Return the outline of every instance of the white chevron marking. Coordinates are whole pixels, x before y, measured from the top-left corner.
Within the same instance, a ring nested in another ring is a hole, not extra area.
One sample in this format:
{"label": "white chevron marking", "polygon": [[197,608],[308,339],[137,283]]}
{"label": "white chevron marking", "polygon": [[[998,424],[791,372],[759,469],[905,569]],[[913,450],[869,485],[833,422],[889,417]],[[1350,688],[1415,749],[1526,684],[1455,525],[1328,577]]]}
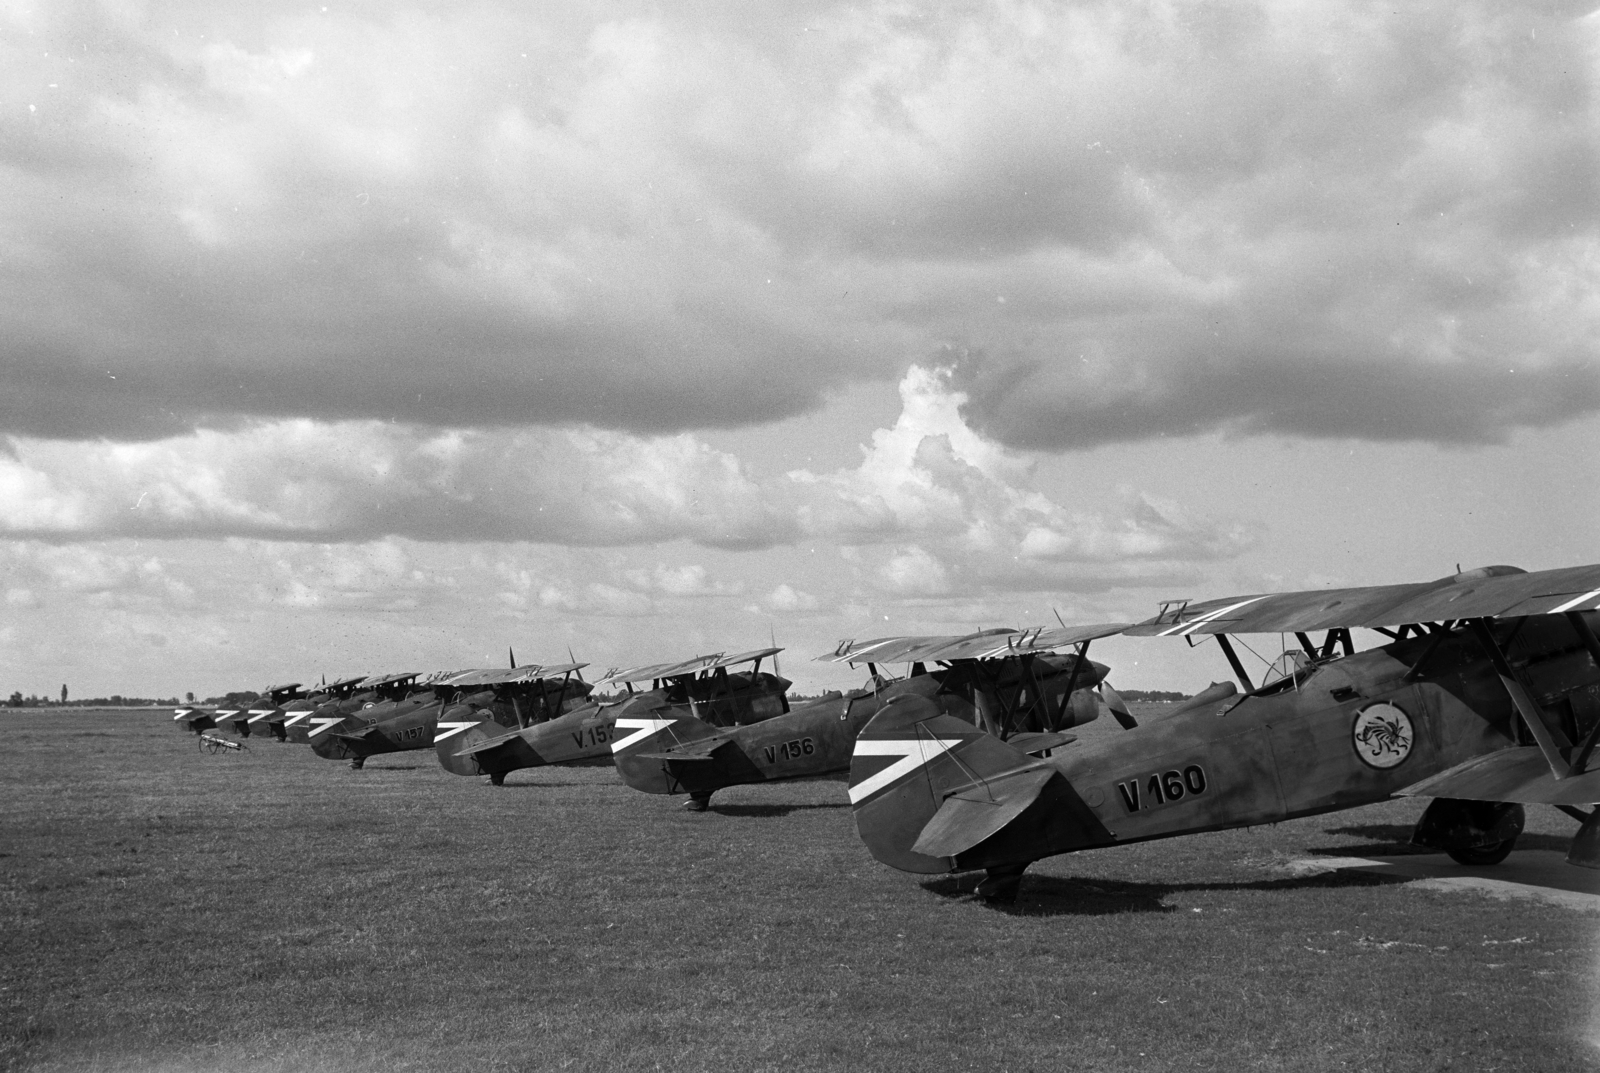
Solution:
{"label": "white chevron marking", "polygon": [[612,743],[613,754],[619,753],[632,744],[650,736],[671,725],[677,720],[667,719],[637,718],[618,718],[615,722],[616,728],[633,730],[634,732],[623,738],[615,739]]}
{"label": "white chevron marking", "polygon": [[478,725],[480,721],[473,720],[471,721],[442,721],[437,724],[436,734],[433,740],[434,744],[438,743]]}
{"label": "white chevron marking", "polygon": [[1596,589],[1551,609],[1551,613],[1563,613],[1573,609],[1595,598],[1600,596],[1600,589]]}
{"label": "white chevron marking", "polygon": [[1265,596],[1258,596],[1209,612],[1189,622],[1178,625],[1161,632],[1158,636],[1186,636],[1195,629],[1214,620],[1222,617],[1234,611],[1266,598]]}
{"label": "white chevron marking", "polygon": [[885,768],[849,788],[849,799],[853,805],[929,762],[959,744],[962,739],[857,740],[854,749],[853,756],[896,756],[901,758]]}

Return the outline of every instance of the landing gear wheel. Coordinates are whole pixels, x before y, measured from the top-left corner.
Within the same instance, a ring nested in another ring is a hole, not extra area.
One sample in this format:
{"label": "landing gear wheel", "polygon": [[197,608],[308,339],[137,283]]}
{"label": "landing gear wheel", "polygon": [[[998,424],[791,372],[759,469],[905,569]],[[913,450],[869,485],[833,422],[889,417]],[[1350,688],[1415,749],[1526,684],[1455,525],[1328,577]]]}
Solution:
{"label": "landing gear wheel", "polygon": [[711,792],[695,792],[690,794],[689,798],[683,805],[684,809],[693,812],[703,812],[707,810],[711,796]]}
{"label": "landing gear wheel", "polygon": [[363,768],[365,757],[356,757],[350,760],[350,768],[353,770],[360,770]]}
{"label": "landing gear wheel", "polygon": [[505,777],[506,773],[502,772],[490,773],[489,777],[491,785],[498,787],[504,785]]}
{"label": "landing gear wheel", "polygon": [[976,895],[991,904],[1006,905],[1015,903],[1020,888],[1020,884],[1027,865],[1011,866],[988,869],[984,880],[980,882],[976,889]]}
{"label": "landing gear wheel", "polygon": [[1514,847],[1516,839],[1515,838],[1484,846],[1446,850],[1447,854],[1459,864],[1471,866],[1487,866],[1496,865],[1504,861]]}

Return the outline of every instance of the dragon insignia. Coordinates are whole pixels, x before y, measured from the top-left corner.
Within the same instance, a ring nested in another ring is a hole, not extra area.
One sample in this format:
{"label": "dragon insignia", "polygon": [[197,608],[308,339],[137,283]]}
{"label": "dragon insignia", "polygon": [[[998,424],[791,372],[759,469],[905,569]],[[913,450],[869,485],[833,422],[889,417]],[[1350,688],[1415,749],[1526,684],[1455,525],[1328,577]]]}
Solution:
{"label": "dragon insignia", "polygon": [[1411,753],[1414,741],[1414,730],[1410,717],[1401,708],[1386,702],[1371,705],[1361,710],[1357,715],[1352,728],[1352,743],[1358,757],[1367,765],[1382,770],[1392,769],[1404,762]]}

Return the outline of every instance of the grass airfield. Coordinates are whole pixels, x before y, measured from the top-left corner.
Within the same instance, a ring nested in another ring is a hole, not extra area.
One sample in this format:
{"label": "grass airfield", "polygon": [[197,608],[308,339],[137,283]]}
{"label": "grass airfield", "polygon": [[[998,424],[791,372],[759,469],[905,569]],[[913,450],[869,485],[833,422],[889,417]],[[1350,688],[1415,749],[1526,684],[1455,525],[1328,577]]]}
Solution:
{"label": "grass airfield", "polygon": [[[1396,802],[1290,823],[1053,858],[1032,867],[1015,909],[995,910],[971,899],[977,876],[918,878],[876,864],[855,837],[842,779],[724,790],[706,815],[625,788],[608,768],[523,770],[499,789],[440,771],[430,751],[376,757],[359,773],[298,747],[250,738],[248,752],[207,755],[162,712],[23,711],[0,714],[5,772],[0,798],[0,1069],[13,1070],[892,1070],[1556,1070],[1600,1068],[1594,1044],[1598,915],[1542,903],[1446,892],[1360,871],[1296,872],[1292,862],[1316,855],[1368,857],[1400,849],[1423,803]],[[1535,807],[1520,847],[1564,851],[1573,821]]]}

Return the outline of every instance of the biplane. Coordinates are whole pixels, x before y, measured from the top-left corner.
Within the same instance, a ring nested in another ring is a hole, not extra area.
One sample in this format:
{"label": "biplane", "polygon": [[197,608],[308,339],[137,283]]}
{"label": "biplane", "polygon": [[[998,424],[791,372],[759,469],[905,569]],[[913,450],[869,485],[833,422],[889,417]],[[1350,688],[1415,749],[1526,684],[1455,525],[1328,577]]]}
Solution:
{"label": "biplane", "polygon": [[[849,769],[856,736],[881,708],[900,697],[921,696],[944,714],[1012,740],[1025,750],[1045,751],[1072,740],[1061,731],[1095,717],[1099,709],[1084,697],[1104,680],[1107,667],[1089,662],[1082,654],[1055,656],[1052,650],[1121,629],[1117,626],[1086,629],[1068,639],[1063,632],[996,630],[965,636],[883,638],[865,643],[845,642],[823,660],[869,665],[872,688],[831,694],[756,725],[716,728],[688,717],[639,719],[626,723],[634,733],[617,741],[614,751],[619,774],[631,787],[649,793],[689,795],[684,807],[703,812],[715,791],[729,786],[824,776]],[[903,662],[911,666],[907,678],[890,679],[879,673],[877,665]]]}
{"label": "biplane", "polygon": [[[1467,864],[1497,864],[1513,849],[1529,804],[1553,805],[1580,823],[1567,860],[1600,868],[1600,767],[1592,763],[1600,728],[1600,646],[1594,632],[1600,606],[1600,565],[1528,573],[1509,566],[1467,571],[1426,583],[1165,602],[1157,616],[1123,630],[1126,635],[1215,642],[1238,682],[1209,690],[1171,714],[1094,744],[1079,742],[1038,758],[915,697],[890,703],[863,729],[852,758],[850,796],[860,836],[878,860],[911,873],[985,871],[978,895],[997,901],[1014,899],[1024,871],[1032,861],[1072,851],[1278,821],[1360,806],[1399,795],[1430,798],[1412,839]],[[1258,685],[1248,673],[1231,638],[1272,632],[1295,641]],[[1358,652],[1352,630],[1375,630],[1386,643]]]}
{"label": "biplane", "polygon": [[282,724],[286,739],[289,743],[310,744],[314,733],[335,725],[351,713],[404,696],[405,675],[377,675],[340,679],[338,688],[328,687],[321,702],[309,710],[296,710],[285,715]]}
{"label": "biplane", "polygon": [[[777,668],[777,654],[783,650],[776,646],[732,654],[714,653],[674,663],[649,665],[623,670],[611,669],[596,686],[609,687],[622,686],[630,698],[658,694],[661,705],[685,707],[698,720],[716,726],[738,725],[765,721],[788,711],[787,690],[792,683],[782,677]],[[763,672],[760,664],[769,657],[773,659],[774,671]],[[749,671],[733,670],[746,663],[752,664]]]}
{"label": "biplane", "polygon": [[[499,708],[483,705],[469,697],[450,706],[439,718],[432,741],[438,759],[444,770],[463,775],[488,774],[495,785],[502,784],[507,771],[551,761],[525,756],[529,741],[542,742],[547,738],[564,737],[546,729],[575,720],[597,708],[588,698],[594,687],[581,679],[581,670],[587,664],[573,662],[546,666],[532,665],[508,671],[482,672],[468,684],[494,688]],[[514,718],[505,719],[508,706]]]}
{"label": "biplane", "polygon": [[[251,734],[252,716],[258,713],[245,708],[231,707],[204,708],[191,705],[174,709],[174,719],[197,735],[216,728],[228,728],[243,738]],[[251,702],[251,708],[266,705],[274,708],[285,702],[308,696],[300,690],[300,682],[269,686],[261,692],[256,701]]]}
{"label": "biplane", "polygon": [[[307,737],[314,753],[325,759],[349,760],[353,770],[362,768],[366,759],[374,755],[429,747],[442,706],[456,698],[459,691],[449,687],[449,679],[468,673],[462,670],[447,670],[421,674],[413,672],[379,676],[362,683],[382,699],[367,702],[354,711],[307,718]],[[485,704],[492,702],[493,693],[486,690],[482,699]]]}
{"label": "biplane", "polygon": [[216,710],[191,704],[174,708],[173,720],[183,729],[199,735],[217,727],[215,716]]}
{"label": "biplane", "polygon": [[283,703],[308,697],[298,681],[266,686],[254,701],[248,702],[245,706],[217,710],[212,717],[218,727],[230,730],[242,737],[247,738],[251,735],[257,714],[269,711]]}
{"label": "biplane", "polygon": [[246,710],[246,736],[253,732],[265,732],[278,742],[288,741],[288,727],[292,721],[301,721],[330,701],[334,701],[351,696],[366,676],[358,675],[325,683],[297,696],[292,692],[280,694],[277,687],[264,690],[262,696]]}
{"label": "biplane", "polygon": [[[434,747],[444,769],[463,775],[488,775],[493,785],[501,785],[510,771],[546,765],[610,764],[618,720],[659,718],[665,712],[713,725],[736,725],[782,714],[788,708],[785,696],[789,683],[776,674],[760,671],[762,661],[781,650],[772,648],[729,655],[718,653],[680,662],[609,671],[595,686],[623,686],[626,695],[620,701],[585,705],[550,720],[508,729],[491,721],[450,713],[439,725]],[[752,664],[750,671],[731,670],[747,662]],[[634,686],[650,683],[648,690],[636,691]]]}

